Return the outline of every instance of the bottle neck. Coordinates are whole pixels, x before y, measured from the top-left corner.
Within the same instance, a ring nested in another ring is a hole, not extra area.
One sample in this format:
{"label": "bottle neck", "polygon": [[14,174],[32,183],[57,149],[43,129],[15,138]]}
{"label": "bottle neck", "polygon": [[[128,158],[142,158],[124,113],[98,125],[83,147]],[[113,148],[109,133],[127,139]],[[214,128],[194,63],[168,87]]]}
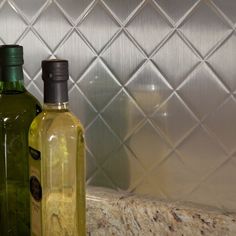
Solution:
{"label": "bottle neck", "polygon": [[64,102],[62,103],[44,103],[43,108],[43,110],[50,111],[50,110],[54,111],[52,110],[56,111],[54,110],[61,111],[68,111],[69,107],[69,106],[68,102]]}
{"label": "bottle neck", "polygon": [[0,92],[5,93],[15,93],[24,92],[25,90],[24,83],[23,70],[21,65],[19,66],[5,66],[0,68]]}

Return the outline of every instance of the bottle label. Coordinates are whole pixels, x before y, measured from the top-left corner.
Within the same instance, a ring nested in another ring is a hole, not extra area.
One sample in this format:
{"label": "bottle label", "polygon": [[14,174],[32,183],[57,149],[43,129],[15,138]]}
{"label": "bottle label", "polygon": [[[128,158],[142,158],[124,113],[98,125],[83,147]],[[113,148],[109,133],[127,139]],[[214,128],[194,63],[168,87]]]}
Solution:
{"label": "bottle label", "polygon": [[42,189],[40,181],[41,177],[40,168],[41,162],[40,164],[41,157],[40,152],[34,148],[30,147],[29,150],[30,156],[29,160],[30,168],[30,191],[31,197],[30,195],[31,215],[31,235],[34,236],[41,236],[42,234],[42,220],[41,211],[42,203],[41,205],[42,195]]}

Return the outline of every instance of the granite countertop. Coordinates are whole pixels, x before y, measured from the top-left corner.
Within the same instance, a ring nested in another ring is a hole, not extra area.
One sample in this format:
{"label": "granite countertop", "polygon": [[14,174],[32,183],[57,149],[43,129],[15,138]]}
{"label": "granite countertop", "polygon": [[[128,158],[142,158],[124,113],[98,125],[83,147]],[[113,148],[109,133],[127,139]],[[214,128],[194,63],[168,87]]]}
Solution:
{"label": "granite countertop", "polygon": [[114,191],[101,188],[92,187],[88,187],[87,192],[87,235],[96,236],[109,236],[113,235],[122,236],[140,235],[145,236],[153,235],[158,236],[166,236],[170,235],[179,236],[235,236],[236,234],[236,214],[225,214],[218,210],[181,203],[160,201],[154,199],[136,196],[125,193],[119,193]]}

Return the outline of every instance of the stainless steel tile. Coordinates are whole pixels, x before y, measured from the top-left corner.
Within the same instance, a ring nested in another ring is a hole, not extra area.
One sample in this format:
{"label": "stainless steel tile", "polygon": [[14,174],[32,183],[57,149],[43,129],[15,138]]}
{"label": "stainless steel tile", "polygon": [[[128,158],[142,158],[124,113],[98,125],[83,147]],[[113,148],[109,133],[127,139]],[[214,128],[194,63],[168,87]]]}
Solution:
{"label": "stainless steel tile", "polygon": [[119,26],[114,20],[109,13],[102,5],[102,4],[97,3],[93,8],[88,14],[84,20],[80,23],[78,27],[79,29],[85,36],[95,49],[98,52],[102,51],[101,50],[111,38],[119,28]]}
{"label": "stainless steel tile", "polygon": [[224,36],[228,34],[231,30],[230,26],[223,20],[224,18],[217,14],[212,7],[211,8],[207,1],[201,1],[200,3],[190,16],[186,20],[183,24],[180,29],[183,33],[193,45],[199,52],[204,57]]}
{"label": "stainless steel tile", "polygon": [[78,78],[85,70],[88,67],[95,57],[93,53],[87,45],[78,34],[77,32],[73,32],[63,43],[56,51],[55,53],[56,57],[61,58],[66,58],[69,62],[70,74],[75,81],[78,79]]}
{"label": "stainless steel tile", "polygon": [[183,0],[179,1],[173,0],[155,0],[160,7],[166,12],[171,19],[175,22],[179,21],[194,4],[198,2],[198,0]]}
{"label": "stainless steel tile", "polygon": [[142,54],[135,46],[127,36],[123,33],[122,32],[111,45],[103,54],[102,57],[105,61],[108,66],[115,75],[120,81],[122,84],[126,82],[138,67],[144,61],[144,57]]}
{"label": "stainless steel tile", "polygon": [[135,17],[131,20],[127,26],[128,31],[129,31],[134,38],[146,52],[148,54],[150,54],[155,48],[171,30],[170,26],[160,13],[155,8],[152,3],[147,3],[146,5],[142,7]]}
{"label": "stainless steel tile", "polygon": [[0,36],[1,41],[6,44],[12,44],[16,43],[19,38],[27,27],[26,23],[25,23],[14,7],[7,2],[5,2],[5,3],[0,10],[0,27],[1,31]]}
{"label": "stainless steel tile", "polygon": [[178,92],[193,112],[201,119],[211,112],[216,109],[218,105],[224,101],[228,95],[228,92],[223,85],[217,78],[209,69],[205,64],[201,64],[193,71],[185,82],[178,88]]}
{"label": "stainless steel tile", "polygon": [[235,143],[236,137],[236,127],[235,123],[236,117],[236,100],[230,97],[229,99],[205,120],[204,124],[205,124],[215,133],[217,137],[226,147],[228,152],[231,153],[235,151],[236,151],[236,141]]}
{"label": "stainless steel tile", "polygon": [[236,90],[236,79],[235,81],[236,75],[235,67],[236,55],[236,36],[234,33],[208,60],[213,69],[221,79],[227,86],[232,92]]}
{"label": "stainless steel tile", "polygon": [[148,171],[148,168],[162,161],[167,155],[170,151],[170,147],[162,137],[160,136],[149,122],[146,122],[142,127],[135,131],[131,137],[126,141],[126,145],[131,149],[142,164],[144,168]]}
{"label": "stainless steel tile", "polygon": [[184,42],[179,36],[178,34],[174,34],[157,52],[152,59],[153,60],[160,70],[165,76],[170,84],[175,88],[181,83],[192,70],[196,65],[199,61],[199,59]]}
{"label": "stainless steel tile", "polygon": [[86,132],[86,137],[87,145],[89,149],[95,157],[98,163],[100,164],[104,162],[109,154],[111,154],[114,150],[118,148],[121,144],[119,140],[116,136],[104,122],[101,118],[98,117],[88,128]]}
{"label": "stainless steel tile", "polygon": [[105,3],[116,16],[122,21],[126,20],[126,19],[138,6],[141,2],[144,2],[141,0],[132,0],[126,1],[108,0],[104,0]]}
{"label": "stainless steel tile", "polygon": [[62,13],[55,3],[52,2],[43,10],[40,16],[39,16],[34,24],[34,27],[52,51],[55,50],[56,47],[71,28],[71,26],[69,22]]}
{"label": "stainless steel tile", "polygon": [[103,63],[99,60],[97,60],[89,69],[82,77],[77,83],[86,96],[92,103],[95,108],[99,111],[112,99],[119,90],[121,86],[120,85],[116,80],[112,74]]}
{"label": "stainless steel tile", "polygon": [[140,69],[133,77],[126,86],[126,87],[130,93],[145,112],[146,114],[150,114],[154,112],[154,110],[160,106],[171,93],[173,91],[172,89],[157,69],[151,62],[148,62],[145,66]]}
{"label": "stainless steel tile", "polygon": [[[40,39],[40,38],[31,31],[29,31],[19,42],[24,48],[24,68],[25,70],[32,78],[40,71],[41,67],[41,61],[49,58],[51,54],[50,50],[47,47]],[[32,51],[32,48],[32,42],[34,42],[34,47]]]}
{"label": "stainless steel tile", "polygon": [[151,119],[156,126],[158,128],[162,131],[173,145],[176,145],[197,123],[196,119],[191,112],[181,100],[176,95],[172,95],[152,116]]}
{"label": "stainless steel tile", "polygon": [[140,110],[138,108],[132,99],[122,90],[109,104],[102,112],[101,114],[106,121],[119,137],[123,140],[132,132],[139,123],[143,120],[144,116]]}

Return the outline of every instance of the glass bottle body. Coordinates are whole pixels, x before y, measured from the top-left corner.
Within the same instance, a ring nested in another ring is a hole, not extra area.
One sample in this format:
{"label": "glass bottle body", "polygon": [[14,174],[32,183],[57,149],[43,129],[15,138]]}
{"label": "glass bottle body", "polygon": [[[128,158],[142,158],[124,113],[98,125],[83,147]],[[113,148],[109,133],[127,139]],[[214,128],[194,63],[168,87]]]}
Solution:
{"label": "glass bottle body", "polygon": [[[54,236],[59,235],[64,236],[85,236],[85,193],[84,172],[85,168],[84,151],[84,138],[82,125],[72,113],[70,113],[67,107],[67,103],[62,104],[46,104],[42,113],[35,118],[31,125],[29,132],[29,145],[33,153],[30,157],[30,180],[32,180],[31,188],[31,224],[32,230],[31,235],[36,236]],[[38,153],[34,157],[34,151]]]}
{"label": "glass bottle body", "polygon": [[30,124],[36,115],[41,110],[39,102],[29,93],[24,89],[23,80],[17,80],[19,81],[0,82],[0,235],[9,236],[25,236],[30,235],[30,220],[29,197],[28,158],[28,132]]}

